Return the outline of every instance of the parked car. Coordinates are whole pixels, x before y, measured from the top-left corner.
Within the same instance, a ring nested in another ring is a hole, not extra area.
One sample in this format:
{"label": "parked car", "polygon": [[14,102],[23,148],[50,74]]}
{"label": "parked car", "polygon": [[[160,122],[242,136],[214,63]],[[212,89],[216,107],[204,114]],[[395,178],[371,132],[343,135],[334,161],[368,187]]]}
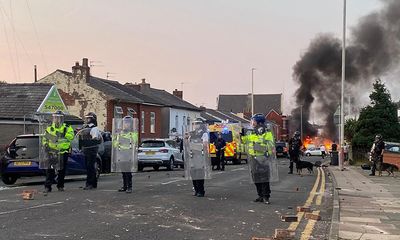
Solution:
{"label": "parked car", "polygon": [[395,165],[400,169],[400,143],[386,142],[385,145],[385,150],[383,154],[383,161],[386,163],[394,164]]}
{"label": "parked car", "polygon": [[309,148],[303,153],[307,156],[322,156],[322,152],[320,148],[321,147],[313,147]]}
{"label": "parked car", "polygon": [[279,157],[285,157],[287,158],[289,156],[288,151],[288,144],[285,142],[276,142],[275,145],[276,151],[276,155],[277,159]]}
{"label": "parked car", "polygon": [[144,140],[140,145],[138,152],[138,170],[142,171],[144,167],[153,167],[154,170],[158,170],[160,166],[161,167],[165,167],[169,170],[173,170],[174,167],[179,165],[179,166],[183,167],[183,154],[180,150],[180,146],[176,141],[169,139],[153,139],[151,140]]}
{"label": "parked car", "polygon": [[[0,170],[2,181],[6,184],[10,185],[15,183],[17,179],[22,177],[43,176],[45,175],[45,170],[39,168],[39,135],[31,134],[26,135],[18,135],[6,148],[6,153],[0,160]],[[72,147],[72,152],[68,159],[66,175],[73,175],[86,174],[86,168],[84,155],[78,148],[78,141],[73,141],[71,145]],[[99,178],[101,169],[101,158],[98,154],[96,166],[96,174]]]}

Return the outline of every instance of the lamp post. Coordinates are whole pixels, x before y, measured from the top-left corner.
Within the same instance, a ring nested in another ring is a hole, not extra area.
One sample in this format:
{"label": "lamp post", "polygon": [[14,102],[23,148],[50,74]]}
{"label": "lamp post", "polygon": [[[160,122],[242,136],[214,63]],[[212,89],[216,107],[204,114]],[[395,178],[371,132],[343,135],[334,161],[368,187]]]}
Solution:
{"label": "lamp post", "polygon": [[343,171],[344,152],[343,154],[344,138],[344,120],[345,122],[344,113],[344,93],[345,73],[345,63],[346,57],[345,59],[346,41],[346,0],[343,0],[343,29],[342,50],[342,66],[341,87],[341,102],[340,107],[341,105],[340,112],[340,148],[339,165],[339,169]]}
{"label": "lamp post", "polygon": [[255,68],[251,68],[251,111],[253,117],[254,115],[254,70],[256,70]]}

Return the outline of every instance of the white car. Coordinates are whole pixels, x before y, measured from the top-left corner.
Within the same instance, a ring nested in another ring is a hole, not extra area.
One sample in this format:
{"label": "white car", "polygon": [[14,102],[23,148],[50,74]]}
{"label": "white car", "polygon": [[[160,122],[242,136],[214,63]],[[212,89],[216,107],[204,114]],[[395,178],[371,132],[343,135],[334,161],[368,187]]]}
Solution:
{"label": "white car", "polygon": [[322,156],[322,152],[320,148],[321,147],[313,147],[309,148],[303,153],[307,156]]}
{"label": "white car", "polygon": [[166,167],[169,170],[173,170],[174,167],[180,165],[183,169],[183,152],[180,151],[180,145],[176,141],[169,139],[154,139],[150,140],[144,140],[139,147],[138,152],[138,170],[142,171],[144,167],[153,167],[154,170],[158,170],[160,166]]}

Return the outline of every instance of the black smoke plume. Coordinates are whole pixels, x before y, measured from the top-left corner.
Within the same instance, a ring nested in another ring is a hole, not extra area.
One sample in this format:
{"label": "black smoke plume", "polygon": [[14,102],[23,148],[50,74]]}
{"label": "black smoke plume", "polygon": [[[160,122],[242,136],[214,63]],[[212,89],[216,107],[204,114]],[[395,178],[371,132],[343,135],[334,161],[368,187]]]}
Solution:
{"label": "black smoke plume", "polygon": [[[294,67],[293,79],[300,85],[295,94],[297,107],[292,111],[292,129],[300,129],[300,111],[301,105],[303,112],[303,130],[305,135],[315,136],[318,132],[309,122],[311,108],[316,111],[316,118],[323,119],[325,123],[323,136],[336,140],[337,132],[333,116],[340,103],[341,77],[341,57],[342,45],[340,39],[328,34],[319,34],[310,44],[308,49]],[[362,90],[368,89],[374,79],[392,70],[398,66],[400,49],[400,0],[384,0],[384,6],[380,11],[372,13],[361,18],[356,26],[351,29],[350,37],[347,41],[346,54],[346,77],[345,94],[352,96],[353,101],[362,94]]]}

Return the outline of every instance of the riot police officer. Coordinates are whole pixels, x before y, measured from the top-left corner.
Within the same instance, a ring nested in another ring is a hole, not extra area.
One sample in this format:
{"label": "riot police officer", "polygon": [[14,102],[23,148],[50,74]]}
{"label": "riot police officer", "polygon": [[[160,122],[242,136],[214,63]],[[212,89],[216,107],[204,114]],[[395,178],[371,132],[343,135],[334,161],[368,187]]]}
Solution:
{"label": "riot police officer", "polygon": [[47,165],[46,173],[45,188],[44,193],[46,194],[52,191],[52,184],[55,179],[55,172],[57,168],[58,170],[57,187],[59,191],[64,191],[64,181],[68,158],[72,141],[74,137],[74,131],[72,127],[64,122],[64,113],[61,111],[57,111],[52,114],[52,124],[46,128],[44,136],[40,139],[47,153],[47,157],[53,158],[54,162],[51,162],[50,159],[44,161],[49,161]]}
{"label": "riot police officer", "polygon": [[302,142],[300,138],[300,132],[298,131],[296,131],[293,136],[289,141],[289,151],[290,161],[289,170],[288,174],[293,174],[293,167],[294,163],[296,163],[300,160],[300,156],[302,144]]}
{"label": "riot police officer", "polygon": [[372,167],[370,176],[375,176],[376,169],[378,169],[379,173],[381,172],[381,169],[383,161],[383,154],[385,146],[385,144],[384,142],[381,134],[377,134],[375,137],[375,139],[373,145],[371,149],[371,155]]}
{"label": "riot police officer", "polygon": [[97,126],[97,117],[95,113],[89,112],[85,117],[85,123],[83,126],[83,135],[80,144],[83,151],[85,157],[86,167],[87,172],[86,185],[83,189],[86,190],[91,190],[97,188],[97,179],[95,166],[96,162],[99,145],[102,141],[102,137],[100,131]]}
{"label": "riot police officer", "polygon": [[[122,172],[123,186],[117,191],[121,192],[132,193],[132,173],[137,167],[138,162],[137,161],[138,131],[137,133],[137,121],[130,116],[127,116],[122,119],[114,119],[113,130],[114,132],[112,142],[113,146],[112,159],[112,172]],[[122,126],[121,130],[118,129],[118,122],[122,122]]]}
{"label": "riot police officer", "polygon": [[269,204],[269,200],[271,192],[270,186],[270,182],[272,173],[275,169],[271,169],[271,163],[269,158],[273,157],[274,151],[274,138],[272,133],[265,125],[266,120],[264,114],[255,114],[251,119],[251,123],[253,128],[251,132],[247,133],[247,135],[242,137],[242,141],[247,145],[248,157],[248,161],[252,179],[256,187],[257,191],[259,197],[253,201],[258,202]]}

